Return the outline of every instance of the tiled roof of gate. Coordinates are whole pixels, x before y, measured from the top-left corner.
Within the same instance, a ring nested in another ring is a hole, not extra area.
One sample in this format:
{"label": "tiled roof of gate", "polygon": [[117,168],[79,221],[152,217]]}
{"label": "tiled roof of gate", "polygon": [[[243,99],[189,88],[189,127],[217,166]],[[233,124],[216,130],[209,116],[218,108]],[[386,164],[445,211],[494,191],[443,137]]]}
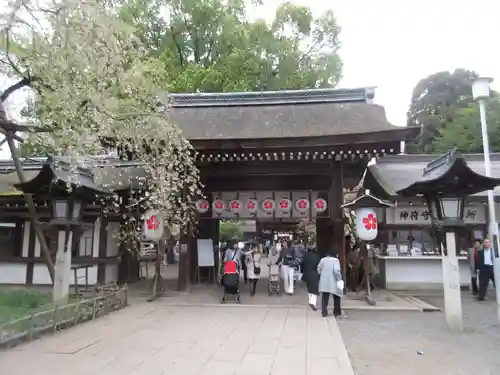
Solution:
{"label": "tiled roof of gate", "polygon": [[309,137],[348,134],[357,134],[395,130],[400,128],[388,123],[384,107],[371,103],[374,93],[373,88],[363,88],[359,89],[324,89],[269,92],[181,94],[171,94],[170,99],[171,105],[166,115],[182,129],[185,136],[191,140],[221,139],[247,139],[295,137]]}
{"label": "tiled roof of gate", "polygon": [[[424,167],[431,161],[441,155],[426,154],[428,155],[415,154],[413,155],[401,155],[385,156],[378,160],[376,164],[370,165],[367,169],[367,174],[370,174],[381,186],[386,191],[389,196],[397,196],[396,191],[400,190],[410,185],[416,181],[421,180]],[[485,174],[484,161],[484,154],[463,154],[467,162],[467,164],[473,171],[483,175]],[[491,157],[492,177],[500,178],[500,153],[492,153]],[[495,189],[495,195],[500,195],[500,186]],[[486,195],[486,191],[474,195],[481,196]],[[364,181],[370,181],[368,175]],[[371,188],[369,185],[365,187]]]}

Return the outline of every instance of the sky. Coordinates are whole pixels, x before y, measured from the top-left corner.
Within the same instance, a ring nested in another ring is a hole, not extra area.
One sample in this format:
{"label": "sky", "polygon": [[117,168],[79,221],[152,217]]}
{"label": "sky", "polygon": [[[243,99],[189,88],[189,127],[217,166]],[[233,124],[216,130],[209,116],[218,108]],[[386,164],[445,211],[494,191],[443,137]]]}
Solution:
{"label": "sky", "polygon": [[[379,0],[375,1],[371,0],[289,0],[294,3],[310,5],[315,15],[332,8],[342,29],[340,36],[342,46],[340,53],[344,63],[343,76],[340,87],[354,87],[377,86],[375,101],[385,107],[389,121],[395,125],[404,126],[407,111],[413,89],[420,79],[437,72],[459,68],[474,70],[481,75],[495,78],[491,88],[500,91],[500,49],[497,41],[500,34],[500,0]],[[250,17],[272,19],[275,9],[283,1],[277,0],[263,0],[266,6],[250,9]],[[19,95],[11,101],[9,108],[20,109],[24,100],[24,95]],[[8,150],[1,149],[0,158],[9,157]]]}
{"label": "sky", "polygon": [[[492,89],[500,90],[500,49],[497,41],[500,34],[500,0],[375,0],[306,0],[289,0],[295,4],[309,5],[316,15],[332,8],[342,29],[340,36],[342,46],[340,52],[344,65],[341,87],[353,87],[376,86],[375,102],[385,106],[388,120],[395,125],[404,126],[413,88],[419,80],[439,71],[463,68],[477,71],[481,75],[494,78]],[[269,19],[281,1],[277,0],[264,0],[266,7],[253,10],[252,17]]]}

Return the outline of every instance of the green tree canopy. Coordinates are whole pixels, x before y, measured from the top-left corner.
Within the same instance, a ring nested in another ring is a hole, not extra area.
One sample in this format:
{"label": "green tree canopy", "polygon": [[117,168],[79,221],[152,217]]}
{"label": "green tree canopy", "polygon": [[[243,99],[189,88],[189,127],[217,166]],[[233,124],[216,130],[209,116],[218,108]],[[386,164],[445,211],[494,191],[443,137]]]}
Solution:
{"label": "green tree canopy", "polygon": [[243,231],[241,226],[239,223],[230,221],[221,221],[219,228],[219,242],[227,242],[233,240],[241,240],[243,237]]}
{"label": "green tree canopy", "polygon": [[171,92],[217,92],[298,89],[335,86],[341,78],[342,63],[338,54],[340,29],[332,11],[327,11],[318,18],[314,18],[309,8],[286,2],[279,6],[271,23],[261,20],[249,21],[246,2],[242,0],[124,0],[120,13],[124,21],[134,26],[137,35],[147,47],[157,66],[155,79],[164,88]]}
{"label": "green tree canopy", "polygon": [[422,132],[421,137],[414,143],[407,144],[407,152],[414,153],[428,153],[437,151],[435,142],[440,140],[440,131],[453,121],[456,115],[457,110],[461,108],[467,108],[472,101],[472,82],[479,76],[474,72],[463,69],[457,69],[452,73],[445,71],[431,75],[421,80],[414,89],[412,96],[410,107],[407,114],[407,126],[422,126]]}
{"label": "green tree canopy", "polygon": [[[33,99],[26,111],[33,116],[33,128],[42,127],[47,131],[30,134],[30,144],[24,151],[41,152],[48,150],[66,157],[75,164],[90,165],[93,161],[85,156],[108,153],[110,148],[121,151],[122,156],[131,156],[144,163],[151,177],[144,204],[165,211],[172,222],[183,224],[194,218],[190,203],[200,194],[198,170],[194,164],[192,147],[182,135],[179,128],[158,112],[158,88],[152,77],[155,66],[149,58],[149,51],[134,34],[134,29],[120,18],[111,0],[61,0],[47,3],[27,0],[11,2],[1,12],[0,42],[3,52],[0,56],[0,71],[16,82],[0,92],[0,104],[18,90],[29,86],[33,91]],[[184,199],[180,198],[179,191],[185,191]]]}
{"label": "green tree canopy", "polygon": [[[456,111],[453,120],[440,130],[438,136],[433,142],[436,152],[446,152],[454,148],[464,153],[482,153],[483,149],[479,108],[478,104],[474,103],[465,108],[461,108]],[[487,114],[488,132],[491,151],[500,152],[500,100],[497,98],[492,98],[487,104]]]}

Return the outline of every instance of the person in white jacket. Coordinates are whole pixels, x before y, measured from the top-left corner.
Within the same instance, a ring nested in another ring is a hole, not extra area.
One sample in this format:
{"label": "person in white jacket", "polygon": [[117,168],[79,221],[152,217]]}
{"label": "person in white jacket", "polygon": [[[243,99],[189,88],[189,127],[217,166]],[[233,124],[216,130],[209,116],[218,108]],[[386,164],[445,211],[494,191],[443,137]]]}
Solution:
{"label": "person in white jacket", "polygon": [[324,317],[328,316],[328,304],[330,295],[333,295],[333,315],[336,317],[342,315],[341,306],[341,299],[343,292],[343,281],[341,273],[341,267],[339,259],[335,257],[335,253],[332,249],[325,257],[321,259],[318,265],[318,272],[320,277],[319,284],[319,291],[321,294],[321,306],[322,316]]}

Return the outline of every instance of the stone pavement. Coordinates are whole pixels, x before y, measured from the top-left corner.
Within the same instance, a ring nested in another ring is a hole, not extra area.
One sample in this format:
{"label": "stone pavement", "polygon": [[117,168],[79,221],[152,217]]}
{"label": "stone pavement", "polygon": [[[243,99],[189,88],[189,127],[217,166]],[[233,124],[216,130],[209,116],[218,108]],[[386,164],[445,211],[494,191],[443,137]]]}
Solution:
{"label": "stone pavement", "polygon": [[[464,333],[455,335],[448,330],[443,312],[418,313],[401,311],[348,311],[349,319],[338,322],[355,371],[357,375],[494,375],[500,374],[500,357],[497,352],[500,345],[500,324],[497,317],[494,291],[490,292],[486,301],[479,304],[468,292],[462,292],[464,324]],[[431,297],[420,296],[423,300],[442,308],[444,304],[442,293],[436,293]]]}
{"label": "stone pavement", "polygon": [[231,374],[254,375],[314,375],[327,372],[339,375],[354,375],[336,320],[332,317],[322,318],[319,313],[306,308],[263,307],[255,306],[251,307],[227,305],[214,307],[192,306],[170,306],[162,299],[152,303],[137,303],[125,309],[99,319],[0,353],[0,374],[77,375],[99,374],[104,375],[227,375]]}
{"label": "stone pavement", "polygon": [[[402,297],[388,291],[380,290],[372,294],[376,302],[375,306],[370,305],[366,302],[363,291],[358,295],[355,293],[349,293],[343,299],[343,309],[347,311],[357,310],[410,311],[419,312],[423,310],[422,305],[424,302],[415,298]],[[307,291],[302,283],[298,284],[295,293],[291,296],[284,294],[277,296],[268,296],[267,289],[264,289],[264,282],[252,298],[247,291],[247,286],[242,285],[242,291],[241,295],[242,301],[244,306],[275,307],[279,306],[288,308],[295,307],[301,307],[302,308],[307,306]],[[180,293],[174,292],[172,296],[163,298],[164,303],[174,306],[210,306],[214,307],[220,305],[221,288],[216,286],[204,285],[195,286],[194,285],[189,293]]]}

